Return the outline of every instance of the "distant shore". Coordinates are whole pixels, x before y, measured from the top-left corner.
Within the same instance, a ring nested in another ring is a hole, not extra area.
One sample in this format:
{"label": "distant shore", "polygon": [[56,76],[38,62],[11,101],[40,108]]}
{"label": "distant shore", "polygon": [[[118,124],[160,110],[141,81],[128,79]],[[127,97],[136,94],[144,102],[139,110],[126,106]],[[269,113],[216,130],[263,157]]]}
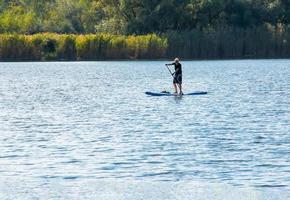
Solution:
{"label": "distant shore", "polygon": [[259,29],[226,29],[209,32],[203,32],[196,30],[185,32],[170,32],[160,35],[156,34],[138,35],[116,35],[103,33],[82,35],[68,34],[44,33],[40,33],[32,35],[14,34],[0,34],[0,61],[79,61],[117,61],[122,60],[126,61],[137,60],[167,60],[178,56],[184,60],[214,60],[237,59],[281,59],[290,58],[290,33],[286,32],[280,34],[261,28]]}
{"label": "distant shore", "polygon": [[[94,60],[38,60],[40,61],[34,60],[18,60],[12,61],[14,60],[2,61],[0,59],[0,63],[51,63],[55,62],[59,63],[64,62],[89,62],[169,62],[173,60],[172,58],[164,58],[160,59],[114,59]],[[268,60],[289,60],[290,58],[244,58],[238,58],[230,59],[225,58],[223,59],[182,59],[182,62],[186,62],[197,61],[195,62],[204,61],[210,61],[208,62],[215,61],[236,61],[263,60],[267,61]]]}

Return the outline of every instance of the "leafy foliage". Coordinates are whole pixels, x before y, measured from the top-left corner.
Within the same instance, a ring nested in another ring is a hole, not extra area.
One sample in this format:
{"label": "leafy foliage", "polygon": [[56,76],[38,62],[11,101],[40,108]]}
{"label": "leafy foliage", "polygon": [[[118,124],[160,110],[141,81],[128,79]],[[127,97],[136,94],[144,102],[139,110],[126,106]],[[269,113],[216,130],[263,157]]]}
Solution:
{"label": "leafy foliage", "polygon": [[188,58],[246,58],[289,57],[290,30],[290,0],[285,0],[0,0],[0,60],[26,59],[31,60],[42,60],[58,59],[81,60],[137,58],[154,58],[173,57],[177,55]]}
{"label": "leafy foliage", "polygon": [[222,26],[228,26],[242,28],[251,28],[256,26],[265,25],[277,26],[278,25],[289,25],[290,17],[290,2],[287,0],[145,0],[45,0],[0,0],[0,33],[27,33],[46,32],[69,33],[88,33],[103,32],[117,34],[136,34],[159,33],[164,33],[170,30],[179,31],[186,31],[196,29],[202,30],[207,29],[216,29]]}

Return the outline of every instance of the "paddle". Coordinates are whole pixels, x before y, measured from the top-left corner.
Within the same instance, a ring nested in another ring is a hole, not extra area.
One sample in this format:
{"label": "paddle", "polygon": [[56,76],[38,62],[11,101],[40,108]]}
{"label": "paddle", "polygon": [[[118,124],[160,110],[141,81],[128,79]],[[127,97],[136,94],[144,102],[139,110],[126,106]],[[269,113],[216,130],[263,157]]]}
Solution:
{"label": "paddle", "polygon": [[166,63],[165,67],[166,66],[172,76],[174,77],[172,72]]}
{"label": "paddle", "polygon": [[166,63],[165,67],[166,66],[170,73],[173,78],[178,82],[179,86],[179,89],[181,92],[180,88],[181,84],[179,80],[176,78],[175,77],[173,72],[172,74],[172,72]]}

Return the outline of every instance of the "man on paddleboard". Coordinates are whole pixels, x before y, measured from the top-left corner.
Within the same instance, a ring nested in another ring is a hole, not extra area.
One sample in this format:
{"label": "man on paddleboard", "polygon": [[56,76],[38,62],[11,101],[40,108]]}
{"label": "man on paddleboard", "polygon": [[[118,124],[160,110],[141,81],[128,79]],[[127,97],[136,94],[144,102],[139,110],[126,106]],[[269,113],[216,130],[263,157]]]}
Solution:
{"label": "man on paddleboard", "polygon": [[173,63],[169,64],[166,64],[166,66],[174,65],[175,67],[175,72],[171,75],[173,75],[173,84],[175,91],[174,95],[175,94],[178,94],[178,91],[177,86],[179,89],[179,94],[182,95],[183,95],[182,88],[182,65],[180,63],[178,58],[175,58]]}

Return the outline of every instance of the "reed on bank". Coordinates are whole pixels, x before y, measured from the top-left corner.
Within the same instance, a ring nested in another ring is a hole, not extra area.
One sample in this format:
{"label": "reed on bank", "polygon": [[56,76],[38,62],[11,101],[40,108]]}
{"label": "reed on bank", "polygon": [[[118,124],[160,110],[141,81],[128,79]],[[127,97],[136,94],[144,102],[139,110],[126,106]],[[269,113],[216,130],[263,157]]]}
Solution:
{"label": "reed on bank", "polygon": [[218,29],[212,30],[210,29],[201,31],[199,30],[186,31],[178,33],[174,31],[167,33],[168,44],[167,53],[167,57],[181,57],[185,59],[245,59],[290,58],[290,29],[286,27],[268,27],[263,26],[259,27],[256,27],[244,29],[231,27],[221,27]]}
{"label": "reed on bank", "polygon": [[103,33],[97,34],[79,35],[67,34],[42,33],[40,34],[29,35],[7,34],[0,34],[0,61],[22,61],[67,60],[96,60],[119,59],[159,59],[165,57],[167,46],[168,46],[166,38],[155,34],[142,35],[138,36],[132,35],[128,36],[105,34]]}
{"label": "reed on bank", "polygon": [[103,33],[82,35],[46,33],[42,33],[31,35],[7,34],[0,34],[0,61],[35,61],[58,60],[106,60],[123,59],[127,60],[132,59],[165,59],[177,57],[184,59],[238,59],[249,58],[253,59],[258,58],[290,58],[290,28],[269,28],[262,26],[252,28],[242,29],[227,27],[223,27],[213,30],[195,30],[179,32],[171,31],[161,35],[154,34],[140,35],[116,35]]}

